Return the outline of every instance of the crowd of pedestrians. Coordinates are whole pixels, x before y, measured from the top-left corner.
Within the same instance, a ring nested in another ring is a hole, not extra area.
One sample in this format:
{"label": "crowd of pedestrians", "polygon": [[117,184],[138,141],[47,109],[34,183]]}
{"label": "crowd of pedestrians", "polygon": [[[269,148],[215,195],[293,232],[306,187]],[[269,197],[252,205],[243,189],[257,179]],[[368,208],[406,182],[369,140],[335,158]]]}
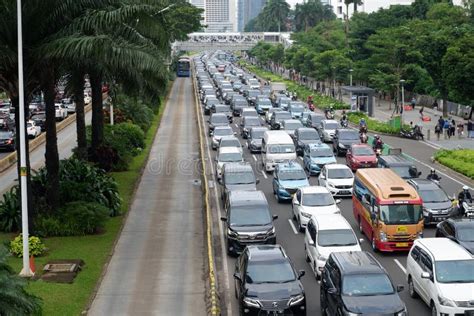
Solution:
{"label": "crowd of pedestrians", "polygon": [[[435,128],[435,133],[437,136],[438,141],[443,133],[449,139],[455,136],[457,131],[458,138],[464,136],[464,123],[460,121],[457,125],[455,120],[451,118],[444,119],[441,115]],[[467,138],[474,138],[474,125],[472,121],[468,119],[467,128]]]}

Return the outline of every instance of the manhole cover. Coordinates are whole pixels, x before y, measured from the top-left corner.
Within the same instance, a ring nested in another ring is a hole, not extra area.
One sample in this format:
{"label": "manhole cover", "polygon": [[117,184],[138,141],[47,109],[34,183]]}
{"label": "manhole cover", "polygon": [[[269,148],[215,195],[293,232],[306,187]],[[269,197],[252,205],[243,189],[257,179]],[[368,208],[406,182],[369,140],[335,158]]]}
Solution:
{"label": "manhole cover", "polygon": [[77,270],[78,268],[77,264],[73,263],[56,263],[54,264],[46,264],[43,270],[49,272],[57,273],[62,272],[73,272]]}
{"label": "manhole cover", "polygon": [[201,185],[201,180],[197,179],[195,179],[192,181],[194,185],[199,186]]}

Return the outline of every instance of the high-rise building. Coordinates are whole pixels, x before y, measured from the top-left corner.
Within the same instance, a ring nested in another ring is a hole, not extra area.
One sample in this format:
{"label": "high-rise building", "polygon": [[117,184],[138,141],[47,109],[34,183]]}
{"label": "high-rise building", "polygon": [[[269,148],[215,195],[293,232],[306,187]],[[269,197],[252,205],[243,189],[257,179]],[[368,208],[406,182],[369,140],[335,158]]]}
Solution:
{"label": "high-rise building", "polygon": [[237,0],[237,31],[242,32],[249,21],[256,17],[263,9],[267,1],[268,0]]}
{"label": "high-rise building", "polygon": [[204,22],[207,26],[205,31],[211,33],[224,32],[236,32],[236,6],[235,0],[204,0],[205,18]]}

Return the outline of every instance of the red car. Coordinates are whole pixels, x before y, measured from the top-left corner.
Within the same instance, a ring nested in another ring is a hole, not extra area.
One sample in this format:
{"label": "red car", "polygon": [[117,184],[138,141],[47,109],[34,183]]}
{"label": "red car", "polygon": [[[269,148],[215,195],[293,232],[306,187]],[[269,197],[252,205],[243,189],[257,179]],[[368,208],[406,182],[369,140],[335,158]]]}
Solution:
{"label": "red car", "polygon": [[346,164],[350,167],[352,171],[356,171],[359,168],[377,168],[377,158],[375,153],[369,145],[365,144],[353,144],[347,151],[346,160]]}

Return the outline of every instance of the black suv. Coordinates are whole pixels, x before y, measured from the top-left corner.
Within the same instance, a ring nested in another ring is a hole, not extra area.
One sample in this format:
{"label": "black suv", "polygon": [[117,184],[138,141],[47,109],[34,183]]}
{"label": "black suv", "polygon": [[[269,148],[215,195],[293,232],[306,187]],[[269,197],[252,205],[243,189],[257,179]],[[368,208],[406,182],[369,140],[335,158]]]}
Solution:
{"label": "black suv", "polygon": [[354,314],[361,315],[365,314],[370,315],[390,315],[407,316],[406,306],[400,298],[398,292],[403,291],[403,286],[399,285],[395,288],[392,283],[386,271],[374,257],[370,253],[362,251],[354,252],[332,252],[326,262],[322,275],[320,295],[321,315],[350,315]]}
{"label": "black suv", "polygon": [[250,131],[250,129],[254,127],[258,127],[262,126],[262,122],[261,122],[259,117],[243,117],[241,121],[240,128],[240,133],[243,139],[247,139],[249,135]]}
{"label": "black suv", "polygon": [[226,222],[226,229],[227,251],[229,255],[241,253],[247,245],[258,244],[276,244],[276,235],[273,221],[279,217],[275,215],[271,215],[268,203],[262,191],[236,191],[229,191],[224,202],[225,210],[228,217],[221,217],[222,221]]}
{"label": "black suv", "polygon": [[474,255],[474,219],[460,218],[456,219],[454,218],[450,218],[442,222],[437,225],[435,237],[445,237],[450,239],[458,243]]}
{"label": "black suv", "polygon": [[321,143],[321,141],[318,133],[315,129],[311,128],[304,127],[302,128],[297,128],[294,133],[293,139],[295,144],[296,150],[297,155],[302,156],[303,156],[304,147],[309,144],[320,143]]}
{"label": "black suv", "polygon": [[279,245],[263,245],[259,246],[248,246],[240,256],[236,262],[234,277],[235,281],[235,293],[239,303],[239,315],[288,315],[301,316],[306,315],[306,301],[304,289],[299,279],[306,273],[303,270],[296,272],[291,261],[286,254],[283,248]]}
{"label": "black suv", "polygon": [[337,156],[344,155],[346,154],[348,149],[354,144],[360,144],[360,139],[358,131],[351,129],[337,129],[333,138],[333,150]]}

